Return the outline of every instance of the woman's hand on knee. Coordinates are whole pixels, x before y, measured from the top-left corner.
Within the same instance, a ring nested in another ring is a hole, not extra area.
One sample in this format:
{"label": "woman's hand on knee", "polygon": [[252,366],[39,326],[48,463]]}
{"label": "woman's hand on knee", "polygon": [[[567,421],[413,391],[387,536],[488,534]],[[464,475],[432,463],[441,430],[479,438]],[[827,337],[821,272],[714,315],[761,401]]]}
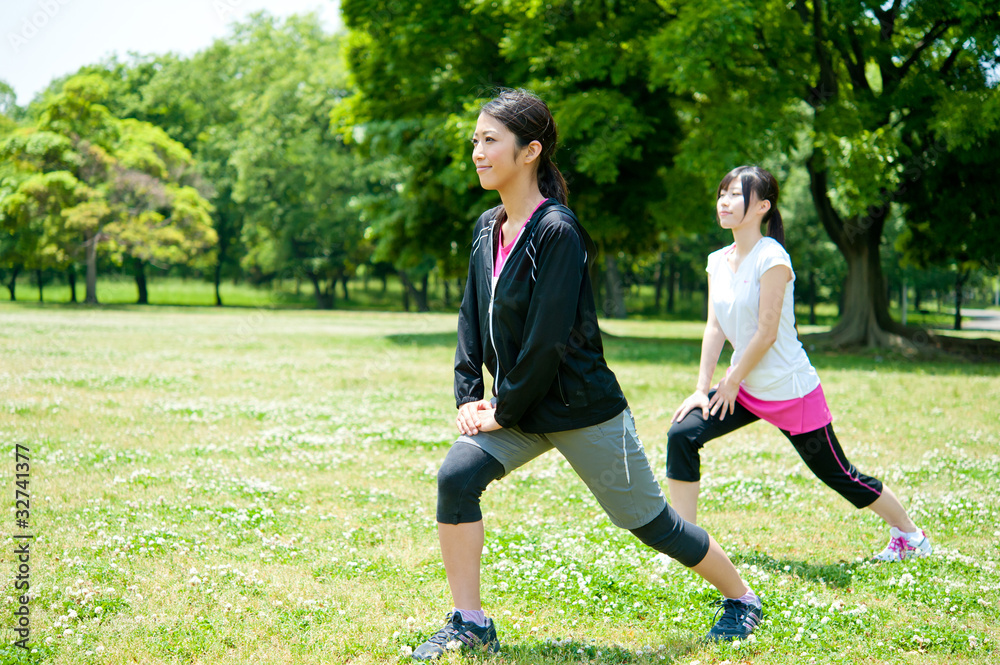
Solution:
{"label": "woman's hand on knee", "polygon": [[707,394],[697,389],[693,394],[686,398],[680,406],[675,412],[671,422],[680,422],[685,418],[688,413],[697,408],[702,410],[703,419],[707,420],[709,413],[709,399]]}
{"label": "woman's hand on knee", "polygon": [[486,400],[478,400],[480,401],[466,403],[460,406],[456,420],[456,425],[460,433],[467,436],[471,436],[477,434],[481,429],[479,412],[486,410],[492,410],[492,406],[490,402]]}
{"label": "woman's hand on knee", "polygon": [[478,412],[479,424],[479,430],[485,432],[493,431],[503,428],[495,421],[495,408],[491,408],[484,410]]}
{"label": "woman's hand on knee", "polygon": [[710,415],[715,416],[717,412],[720,414],[720,421],[724,419],[727,413],[732,414],[735,410],[736,400],[739,389],[739,383],[732,381],[727,377],[718,384],[715,392],[710,401]]}

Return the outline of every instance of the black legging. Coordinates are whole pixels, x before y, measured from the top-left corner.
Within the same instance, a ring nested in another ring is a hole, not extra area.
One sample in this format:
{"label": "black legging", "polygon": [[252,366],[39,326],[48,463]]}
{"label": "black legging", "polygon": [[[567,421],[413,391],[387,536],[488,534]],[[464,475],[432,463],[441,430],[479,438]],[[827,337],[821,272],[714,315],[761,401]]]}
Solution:
{"label": "black legging", "polygon": [[[846,457],[835,435],[831,423],[812,431],[793,435],[788,430],[779,430],[789,439],[804,462],[818,478],[858,508],[867,507],[881,496],[882,484],[880,480],[860,473]],[[727,413],[724,420],[720,419],[722,409],[705,420],[700,408],[693,409],[681,422],[672,424],[668,434],[667,477],[676,480],[692,482],[700,480],[700,448],[709,441],[756,421],[758,417],[737,401],[734,413]],[[709,393],[709,398],[715,394],[714,390]]]}

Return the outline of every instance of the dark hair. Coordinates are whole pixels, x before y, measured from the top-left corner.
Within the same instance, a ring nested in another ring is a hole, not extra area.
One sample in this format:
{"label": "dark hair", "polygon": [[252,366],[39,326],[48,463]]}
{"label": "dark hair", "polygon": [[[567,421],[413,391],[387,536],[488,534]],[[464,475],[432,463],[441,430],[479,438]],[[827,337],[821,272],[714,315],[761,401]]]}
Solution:
{"label": "dark hair", "polygon": [[520,149],[537,140],[542,147],[537,170],[538,187],[543,196],[555,199],[563,205],[567,204],[568,187],[554,160],[557,143],[557,131],[556,124],[547,106],[539,97],[524,89],[504,89],[495,97],[481,107],[480,111],[498,120],[516,137],[517,148]]}
{"label": "dark hair", "polygon": [[776,179],[770,172],[756,165],[744,165],[736,168],[729,172],[722,180],[717,191],[717,195],[728,189],[729,185],[735,178],[739,177],[742,188],[745,206],[744,215],[749,208],[751,193],[756,194],[759,201],[769,201],[771,205],[768,211],[761,220],[767,222],[767,235],[784,245],[784,232],[782,219],[777,206],[779,191],[779,187]]}

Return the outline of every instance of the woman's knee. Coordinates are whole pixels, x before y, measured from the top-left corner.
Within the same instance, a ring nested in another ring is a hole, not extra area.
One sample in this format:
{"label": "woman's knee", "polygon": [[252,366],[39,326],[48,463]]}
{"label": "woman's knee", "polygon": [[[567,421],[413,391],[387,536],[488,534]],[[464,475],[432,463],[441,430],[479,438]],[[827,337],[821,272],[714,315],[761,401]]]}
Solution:
{"label": "woman's knee", "polygon": [[679,423],[673,423],[667,433],[667,474],[668,478],[693,482],[700,479],[700,455],[699,450],[701,445],[697,440],[699,429],[686,421]]}
{"label": "woman's knee", "polygon": [[438,494],[437,521],[448,524],[454,524],[479,521],[482,517],[479,507],[479,500],[487,485],[503,475],[504,469],[501,463],[491,455],[476,446],[458,441],[449,451],[438,473]]}

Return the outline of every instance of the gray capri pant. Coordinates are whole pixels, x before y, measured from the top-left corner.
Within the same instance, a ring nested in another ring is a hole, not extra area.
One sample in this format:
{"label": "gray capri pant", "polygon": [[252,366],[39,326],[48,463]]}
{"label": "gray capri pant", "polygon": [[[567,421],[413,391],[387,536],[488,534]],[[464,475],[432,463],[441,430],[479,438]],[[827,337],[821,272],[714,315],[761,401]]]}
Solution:
{"label": "gray capri pant", "polygon": [[525,433],[519,427],[505,428],[472,436],[459,435],[457,442],[467,443],[479,448],[495,458],[504,466],[504,476],[554,447],[561,453],[587,485],[611,520],[618,527],[633,530],[648,524],[663,512],[668,503],[652,471],[638,435],[630,409],[626,408],[622,413],[600,424],[578,429],[544,434]]}

